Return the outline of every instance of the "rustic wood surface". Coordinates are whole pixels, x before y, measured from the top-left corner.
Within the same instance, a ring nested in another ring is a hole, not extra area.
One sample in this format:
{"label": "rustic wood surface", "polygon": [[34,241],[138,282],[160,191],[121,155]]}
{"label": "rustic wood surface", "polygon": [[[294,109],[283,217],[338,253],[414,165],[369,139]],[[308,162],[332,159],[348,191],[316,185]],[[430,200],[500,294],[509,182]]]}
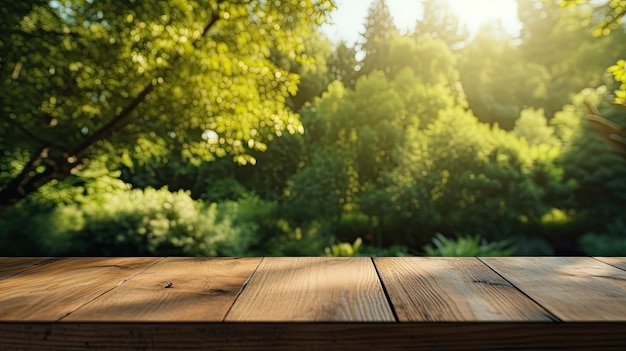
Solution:
{"label": "rustic wood surface", "polygon": [[320,257],[292,258],[277,257],[275,258],[264,258],[255,273],[227,316],[226,321],[393,321],[394,318],[370,258],[361,257],[353,258],[324,258]]}
{"label": "rustic wood surface", "polygon": [[595,259],[600,260],[600,261],[608,264],[626,271],[626,257],[595,257]]}
{"label": "rustic wood surface", "polygon": [[114,288],[159,259],[155,258],[66,258],[22,272],[6,279],[0,280],[0,321],[57,321]]}
{"label": "rustic wood surface", "polygon": [[0,280],[4,279],[22,272],[24,272],[32,269],[52,262],[59,259],[57,258],[28,258],[6,257],[0,257]]}
{"label": "rustic wood surface", "polygon": [[167,258],[140,273],[131,280],[64,319],[74,321],[188,321],[222,321],[248,278],[259,263],[260,258]]}
{"label": "rustic wood surface", "polygon": [[439,321],[445,322],[464,321],[545,321],[556,320],[553,316],[531,300],[476,258],[429,258],[423,257],[401,258],[375,258],[374,262],[389,294],[390,301],[395,308],[399,321],[406,322]]}
{"label": "rustic wood surface", "polygon": [[548,259],[537,257],[511,257],[509,258],[481,258],[484,262],[535,301],[564,321],[626,321],[626,272],[592,258],[586,257],[563,257]]}
{"label": "rustic wood surface", "polygon": [[626,258],[589,257],[567,258],[540,257],[488,258],[332,258],[328,257],[276,258],[171,258],[0,258],[0,350],[174,350],[178,349],[253,350],[537,350],[626,350]]}
{"label": "rustic wood surface", "polygon": [[561,350],[623,351],[626,344],[623,325],[611,323],[496,323],[492,322],[476,323],[265,323],[100,323],[67,323],[48,324],[32,323],[28,324],[0,323],[0,350],[26,350],[49,351],[84,350],[209,350],[232,351],[267,350],[278,351],[297,350],[301,351],[408,350],[425,351],[448,350],[466,351]]}

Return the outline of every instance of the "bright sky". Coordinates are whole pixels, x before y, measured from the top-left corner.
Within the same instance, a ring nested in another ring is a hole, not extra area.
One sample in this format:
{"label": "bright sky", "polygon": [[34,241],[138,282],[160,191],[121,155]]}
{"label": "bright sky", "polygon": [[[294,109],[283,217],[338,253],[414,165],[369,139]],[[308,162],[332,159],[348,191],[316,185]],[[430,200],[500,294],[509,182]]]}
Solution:
{"label": "bright sky", "polygon": [[[521,26],[517,18],[517,7],[516,0],[441,0],[447,2],[452,11],[458,14],[461,22],[467,26],[471,33],[475,33],[483,23],[500,20],[507,31],[513,35],[518,35]],[[337,9],[333,12],[331,20],[334,25],[324,25],[322,29],[334,41],[344,40],[351,44],[361,39],[359,34],[364,32],[364,22],[369,8],[374,0],[336,0]],[[388,6],[396,24],[401,33],[414,29],[415,21],[422,16],[422,6],[420,0],[385,0]]]}

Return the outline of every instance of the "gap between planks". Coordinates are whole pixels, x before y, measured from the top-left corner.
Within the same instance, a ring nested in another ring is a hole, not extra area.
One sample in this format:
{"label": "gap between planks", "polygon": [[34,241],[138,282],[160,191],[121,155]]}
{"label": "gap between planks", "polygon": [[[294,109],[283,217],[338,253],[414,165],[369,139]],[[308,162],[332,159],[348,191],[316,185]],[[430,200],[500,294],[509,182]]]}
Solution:
{"label": "gap between planks", "polygon": [[94,297],[100,296],[103,291],[108,291],[113,287],[157,260],[157,258],[62,258],[48,264],[43,265],[18,273],[7,279],[0,280],[0,321],[42,321],[53,322],[58,321],[70,313],[84,306],[85,302],[92,301]]}
{"label": "gap between planks", "polygon": [[389,302],[383,291],[379,277],[370,257],[270,257],[263,260],[233,305],[224,321],[231,322],[245,321],[250,322],[276,322],[280,321],[291,322],[395,322]]}
{"label": "gap between planks", "polygon": [[559,323],[564,322],[551,311],[521,289],[515,284],[502,274],[494,269],[489,265],[480,257],[476,257],[479,261],[489,269],[506,281],[523,295],[533,302],[547,313],[553,321]]}
{"label": "gap between planks", "polygon": [[259,267],[265,258],[266,257],[261,257],[261,258],[251,273],[243,284],[241,289],[239,291],[230,305],[223,318],[222,317],[222,322],[224,322],[229,314],[230,314],[233,307],[241,295],[247,287],[249,283],[257,271]]}
{"label": "gap between planks", "polygon": [[241,293],[243,285],[250,279],[251,274],[258,266],[261,258],[247,258],[205,257],[201,258],[179,257],[166,257],[159,262],[137,274],[123,285],[94,301],[70,316],[64,322],[79,321],[85,322],[106,321],[122,322],[126,321],[141,322],[219,322],[223,320],[237,295]]}
{"label": "gap between planks", "polygon": [[591,257],[596,260],[622,270],[626,271],[626,257]]}
{"label": "gap between planks", "polygon": [[389,306],[394,319],[397,324],[400,321],[394,305],[391,300],[390,296],[385,283],[381,276],[379,269],[375,262],[374,257],[370,258],[371,263],[373,266],[377,276],[378,280],[381,285],[383,292]]}
{"label": "gap between planks", "polygon": [[516,257],[506,258],[490,257],[482,259],[486,264],[499,273],[520,289],[558,317],[562,322],[624,322],[626,315],[626,271],[590,257],[553,257],[549,258],[535,257]]}
{"label": "gap between planks", "polygon": [[[539,292],[529,288],[528,283],[523,281],[519,281],[520,276],[523,276],[537,269],[532,267],[535,260],[528,258],[524,259],[528,261],[529,265],[516,266],[514,263],[520,259],[485,258],[474,257],[469,259],[473,260],[485,268],[485,272],[488,271],[496,275],[513,288],[538,307],[540,307],[549,315],[556,316],[552,308],[548,308],[551,304],[561,316],[565,316],[562,309],[545,299],[545,293]],[[392,260],[395,258],[377,258],[371,257],[367,258],[363,257],[364,266],[370,265],[381,289],[382,289],[381,300],[384,299],[393,317],[387,322],[403,322],[402,318],[400,318],[398,308],[402,309],[402,305],[397,305],[393,303],[394,299],[390,290],[394,287],[394,283],[393,279],[389,279],[389,274],[385,274],[385,269],[380,266],[379,261],[388,260]],[[166,259],[165,257],[161,257],[145,266],[130,276],[115,285],[84,302],[79,306],[57,319],[67,321],[67,317],[82,309],[87,305],[99,300],[112,294],[144,272]],[[228,306],[227,311],[223,316],[222,321],[226,320],[228,315],[230,314],[242,295],[251,288],[250,283],[254,281],[263,262],[270,261],[275,258],[269,258],[261,257],[256,262],[254,267],[246,277],[242,276],[245,280],[237,291],[235,297]],[[602,257],[577,258],[590,263],[595,261],[597,264],[591,266],[605,267],[609,269],[615,270],[616,279],[623,277],[626,263],[626,258]],[[24,263],[14,265],[25,268],[10,276],[16,275],[46,266],[54,262],[65,261],[67,258],[53,258],[48,261],[42,260],[40,264],[34,263],[25,259]],[[555,258],[545,259],[544,257],[546,267],[559,263],[561,261],[573,261],[574,258],[567,259],[563,258]],[[431,279],[435,279],[441,275],[445,276],[455,272],[449,270],[447,273],[445,269],[438,274],[432,275]],[[504,263],[509,262],[510,267],[518,267],[512,270],[503,270],[500,266],[500,262]],[[465,271],[464,265],[458,266],[450,265],[449,269],[459,268],[461,273]],[[432,285],[425,285],[427,291],[423,286],[417,291],[427,292],[432,288]],[[408,272],[419,278],[420,270],[413,270],[409,269]],[[609,278],[597,274],[588,276],[594,279]],[[471,287],[471,279],[460,285]],[[553,321],[563,321],[563,318],[554,317]],[[619,281],[608,281],[611,285],[615,285]],[[291,260],[299,260],[303,258],[291,258]],[[332,258],[320,258],[327,260],[332,261]],[[568,321],[572,321],[570,317],[565,317]],[[443,263],[445,259],[438,258]],[[430,258],[430,260],[437,260],[437,258]],[[414,259],[426,259],[424,258],[411,258]],[[624,294],[617,292],[620,296]],[[496,283],[495,288],[499,288]],[[516,273],[511,275],[508,273]]]}
{"label": "gap between planks", "polygon": [[444,322],[519,321],[554,322],[553,315],[530,299],[475,257],[456,258],[436,257],[418,257],[404,258],[383,257],[373,259],[381,280],[387,288],[391,306],[395,309],[399,322]]}
{"label": "gap between planks", "polygon": [[59,322],[63,320],[72,314],[80,310],[87,305],[105,295],[111,292],[121,286],[125,283],[129,281],[141,273],[157,264],[165,259],[165,257],[160,257],[153,262],[147,265],[143,268],[134,273],[134,274],[119,282],[116,285],[87,301],[72,311],[68,311],[65,315],[58,319]]}

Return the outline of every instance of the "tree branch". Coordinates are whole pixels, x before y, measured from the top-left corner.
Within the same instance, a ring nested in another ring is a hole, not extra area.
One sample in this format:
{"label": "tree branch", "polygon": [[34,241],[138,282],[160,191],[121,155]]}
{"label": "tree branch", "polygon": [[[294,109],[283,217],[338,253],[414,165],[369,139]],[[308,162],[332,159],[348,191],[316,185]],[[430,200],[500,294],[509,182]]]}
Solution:
{"label": "tree branch", "polygon": [[[72,149],[69,154],[62,152],[68,148],[63,148],[49,141],[39,137],[23,128],[19,130],[42,145],[33,155],[17,177],[16,177],[0,191],[0,213],[6,210],[53,179],[63,179],[68,176],[82,164],[81,158],[87,151],[95,143],[108,137],[128,124],[131,114],[137,107],[153,91],[157,77],[161,77],[173,70],[173,66],[181,59],[182,55],[178,53],[171,62],[170,66],[162,71],[147,83],[142,91],[134,98],[117,114],[110,120]],[[193,43],[193,48],[198,49],[200,42],[220,18],[216,8],[202,33]],[[48,159],[44,172],[35,173],[36,168]],[[50,146],[57,150],[53,159],[48,156]]]}
{"label": "tree branch", "polygon": [[[9,184],[0,191],[0,209],[6,205],[11,205],[28,194],[24,189],[24,185],[32,178],[31,174],[41,163],[47,156],[48,149],[44,147],[40,147],[33,154],[28,162],[24,166],[19,174],[9,182]],[[14,201],[11,201],[16,195],[20,197]]]}
{"label": "tree branch", "polygon": [[[75,156],[79,158],[94,144],[98,141],[109,137],[129,123],[128,120],[131,114],[146,97],[153,91],[156,84],[156,77],[161,77],[172,71],[174,64],[178,62],[183,55],[178,54],[172,61],[170,66],[162,72],[154,77],[143,89],[124,109],[96,131],[84,140],[71,151],[71,155]],[[220,18],[218,13],[214,11],[209,21],[205,27],[201,35],[194,41],[193,46],[197,49],[201,40],[205,37],[206,33],[211,29]]]}

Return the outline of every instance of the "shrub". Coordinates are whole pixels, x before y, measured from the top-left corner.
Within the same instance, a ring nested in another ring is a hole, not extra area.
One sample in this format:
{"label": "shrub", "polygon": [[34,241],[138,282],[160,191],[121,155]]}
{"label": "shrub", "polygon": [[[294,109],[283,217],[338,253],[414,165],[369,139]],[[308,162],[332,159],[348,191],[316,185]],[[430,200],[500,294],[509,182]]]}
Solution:
{"label": "shrub", "polygon": [[330,234],[332,230],[332,225],[327,222],[321,221],[315,221],[307,223],[301,226],[292,226],[288,221],[281,219],[274,219],[274,231],[270,234],[266,233],[267,240],[259,251],[262,255],[277,256],[317,256],[324,251],[325,246],[330,244]]}
{"label": "shrub", "polygon": [[166,187],[159,190],[149,188],[142,190],[112,189],[107,192],[100,191],[90,192],[70,203],[59,203],[51,209],[43,211],[33,206],[21,206],[12,218],[3,217],[1,224],[8,224],[0,230],[2,242],[12,243],[11,237],[19,238],[19,242],[11,246],[6,245],[1,250],[5,252],[11,250],[14,254],[59,255],[149,256],[154,255],[215,256],[241,256],[249,253],[249,248],[256,242],[256,217],[251,208],[255,205],[254,200],[227,201],[209,204],[193,200],[188,191],[169,192]]}
{"label": "shrub", "polygon": [[599,233],[591,232],[584,235],[578,241],[581,249],[586,254],[592,256],[626,256],[626,220],[622,219],[618,219],[609,223],[603,232]]}
{"label": "shrub", "polygon": [[517,236],[512,239],[512,242],[516,249],[514,254],[517,256],[551,256],[555,255],[555,250],[547,240],[540,238],[533,238],[522,236]]}
{"label": "shrub", "polygon": [[511,247],[509,242],[505,241],[498,241],[489,243],[477,236],[460,236],[455,239],[449,239],[440,233],[436,233],[431,242],[423,247],[426,256],[439,256],[462,257],[491,256],[510,256],[515,252],[515,248]]}
{"label": "shrub", "polygon": [[361,249],[362,239],[358,237],[352,244],[347,242],[343,242],[337,243],[325,248],[325,252],[326,256],[343,257],[349,257],[356,256],[359,252],[360,247]]}
{"label": "shrub", "polygon": [[407,246],[395,244],[388,247],[378,247],[370,245],[365,245],[361,248],[360,252],[360,256],[385,257],[402,257],[413,256],[413,255]]}
{"label": "shrub", "polygon": [[96,195],[75,211],[82,211],[85,225],[73,235],[81,251],[87,254],[126,255],[156,255],[229,256],[243,255],[253,242],[256,227],[252,222],[238,221],[239,207],[238,202],[228,201],[219,204],[213,203],[209,204],[191,199],[189,192],[169,192],[165,187],[159,190],[149,188],[142,190],[120,191]]}

